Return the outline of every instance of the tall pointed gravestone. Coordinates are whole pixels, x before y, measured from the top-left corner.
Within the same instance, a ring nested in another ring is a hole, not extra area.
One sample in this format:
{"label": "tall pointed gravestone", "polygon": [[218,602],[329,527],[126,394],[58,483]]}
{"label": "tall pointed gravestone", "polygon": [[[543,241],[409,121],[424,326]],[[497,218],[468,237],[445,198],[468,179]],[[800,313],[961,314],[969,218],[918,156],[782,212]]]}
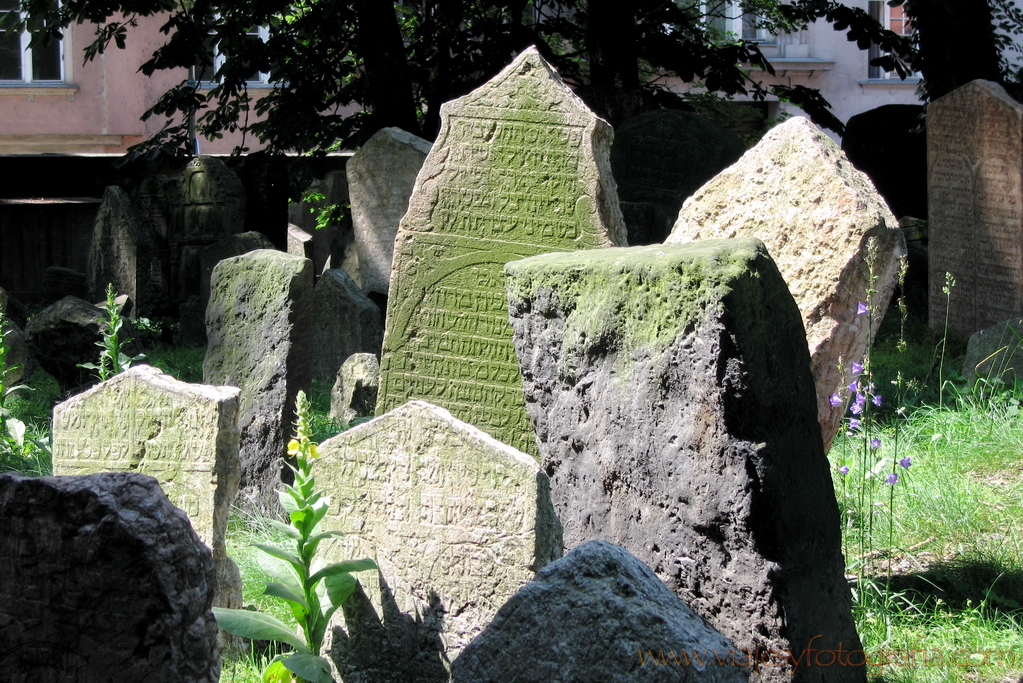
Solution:
{"label": "tall pointed gravestone", "polygon": [[[927,105],[929,317],[932,328],[942,329],[947,319],[949,328],[966,337],[977,331],[1023,314],[1023,247],[1023,106],[1011,98],[999,84],[977,79]],[[947,272],[955,278],[955,284],[948,296],[943,290]]]}
{"label": "tall pointed gravestone", "polygon": [[148,232],[148,223],[144,224],[137,218],[129,195],[118,186],[110,186],[105,189],[103,198],[94,226],[87,263],[87,271],[89,295],[93,302],[105,300],[107,284],[112,284],[117,294],[126,294],[134,304],[135,315],[145,316],[151,314],[153,302],[158,293],[153,283],[158,282],[160,265],[156,253],[156,237]]}
{"label": "tall pointed gravestone", "polygon": [[[710,180],[685,202],[666,244],[679,244],[709,239],[754,237],[763,241],[783,276],[801,312],[809,348],[825,451],[829,450],[845,413],[848,378],[852,376],[852,363],[861,361],[886,311],[906,248],[899,224],[867,176],[853,167],[839,147],[808,119],[797,117],[775,127],[737,162]],[[860,314],[860,303],[869,304],[871,315]],[[830,400],[838,392],[840,401]]]}
{"label": "tall pointed gravestone", "polygon": [[502,266],[509,261],[545,252],[595,248],[625,244],[625,233],[608,158],[613,131],[589,110],[532,47],[490,81],[464,97],[442,105],[440,133],[421,170],[396,239],[382,360],[378,416],[412,398],[426,399],[521,451],[536,455],[537,449],[527,418],[503,290]]}
{"label": "tall pointed gravestone", "polygon": [[[863,683],[864,667],[804,667],[806,649],[859,651],[842,557],[840,516],[819,429],[809,358],[800,313],[778,269],[759,239],[735,239],[539,256],[507,264],[509,307],[529,410],[551,485],[551,498],[569,549],[594,539],[622,545],[648,566],[688,605],[755,660],[762,681],[806,683],[825,680]],[[790,651],[804,666],[785,658]]]}

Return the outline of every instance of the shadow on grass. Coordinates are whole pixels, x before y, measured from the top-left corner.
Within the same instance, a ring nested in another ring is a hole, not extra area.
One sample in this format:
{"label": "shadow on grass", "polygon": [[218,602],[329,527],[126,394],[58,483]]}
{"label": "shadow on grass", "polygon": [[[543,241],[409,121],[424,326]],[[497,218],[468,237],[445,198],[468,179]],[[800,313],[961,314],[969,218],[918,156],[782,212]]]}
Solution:
{"label": "shadow on grass", "polygon": [[924,612],[934,611],[940,604],[945,610],[962,611],[982,605],[1001,613],[1023,612],[1023,567],[1006,564],[990,558],[963,557],[934,563],[924,571],[894,575],[889,579],[883,576],[870,577],[880,586],[886,586],[891,593],[899,594],[909,603],[917,606]]}

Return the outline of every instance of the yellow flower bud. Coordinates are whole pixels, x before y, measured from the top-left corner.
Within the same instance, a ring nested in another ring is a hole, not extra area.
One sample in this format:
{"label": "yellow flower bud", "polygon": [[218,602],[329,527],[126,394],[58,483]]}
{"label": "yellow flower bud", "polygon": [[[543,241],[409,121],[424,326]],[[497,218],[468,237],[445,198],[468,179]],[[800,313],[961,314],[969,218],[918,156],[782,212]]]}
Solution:
{"label": "yellow flower bud", "polygon": [[299,443],[296,439],[291,439],[288,444],[288,449],[287,451],[288,455],[297,455],[299,451]]}

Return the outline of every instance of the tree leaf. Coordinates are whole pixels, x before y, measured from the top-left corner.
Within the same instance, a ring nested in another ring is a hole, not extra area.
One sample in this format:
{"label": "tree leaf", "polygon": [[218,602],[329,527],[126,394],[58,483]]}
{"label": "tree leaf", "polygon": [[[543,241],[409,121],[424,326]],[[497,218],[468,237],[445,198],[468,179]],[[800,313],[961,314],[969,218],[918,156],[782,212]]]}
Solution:
{"label": "tree leaf", "polygon": [[282,642],[292,646],[301,653],[309,653],[309,649],[302,639],[289,627],[281,621],[269,615],[252,611],[213,607],[212,610],[220,627],[230,633],[254,640],[272,640]]}
{"label": "tree leaf", "polygon": [[281,660],[285,667],[301,678],[313,683],[335,683],[331,674],[329,662],[325,658],[308,654],[297,654],[286,657]]}
{"label": "tree leaf", "polygon": [[299,539],[301,536],[298,531],[291,526],[276,520],[270,519],[266,519],[265,521],[278,530],[293,538]]}
{"label": "tree leaf", "polygon": [[309,585],[313,585],[318,581],[333,575],[358,571],[377,569],[377,566],[374,560],[367,558],[360,560],[353,560],[335,563],[327,566],[314,573],[309,579]]}

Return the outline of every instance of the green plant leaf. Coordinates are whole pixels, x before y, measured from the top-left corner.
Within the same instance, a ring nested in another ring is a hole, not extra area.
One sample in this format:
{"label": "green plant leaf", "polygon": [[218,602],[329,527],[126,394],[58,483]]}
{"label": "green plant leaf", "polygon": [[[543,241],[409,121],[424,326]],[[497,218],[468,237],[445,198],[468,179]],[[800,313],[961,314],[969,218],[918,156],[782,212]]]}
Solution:
{"label": "green plant leaf", "polygon": [[24,442],[26,427],[22,421],[12,417],[6,419],[5,423],[8,432],[20,449],[24,447]]}
{"label": "green plant leaf", "polygon": [[278,530],[293,538],[298,539],[302,536],[291,526],[278,521],[277,520],[267,519],[265,521]]}
{"label": "green plant leaf", "polygon": [[318,581],[330,576],[343,573],[376,569],[377,566],[374,560],[367,558],[359,560],[352,560],[335,563],[327,566],[314,573],[309,579],[309,585],[313,585]]}
{"label": "green plant leaf", "polygon": [[278,497],[281,504],[286,512],[290,513],[298,509],[298,503],[288,490],[289,487],[282,490],[278,491]]}
{"label": "green plant leaf", "polygon": [[347,533],[340,531],[329,531],[323,532],[310,537],[306,543],[317,543],[327,538],[334,537],[342,537]]}
{"label": "green plant leaf", "polygon": [[324,584],[331,607],[325,614],[328,619],[333,613],[354,591],[357,584],[356,578],[349,573],[342,573],[325,577]]}
{"label": "green plant leaf", "polygon": [[303,566],[301,561],[297,556],[279,548],[266,544],[254,543],[253,546],[272,556],[286,561],[297,567]]}
{"label": "green plant leaf", "polygon": [[329,662],[325,658],[308,654],[297,654],[286,657],[281,660],[290,671],[311,683],[335,683],[331,675]]}
{"label": "green plant leaf", "polygon": [[291,587],[279,582],[267,582],[264,594],[276,597],[301,605],[304,609],[308,611],[308,605],[303,597],[292,590]]}
{"label": "green plant leaf", "polygon": [[292,672],[288,670],[281,660],[277,659],[267,666],[263,673],[262,677],[263,683],[292,683]]}
{"label": "green plant leaf", "polygon": [[309,653],[309,649],[302,639],[283,622],[269,615],[252,611],[213,607],[212,610],[220,627],[230,633],[254,640],[273,640],[285,643],[293,647],[301,653]]}

